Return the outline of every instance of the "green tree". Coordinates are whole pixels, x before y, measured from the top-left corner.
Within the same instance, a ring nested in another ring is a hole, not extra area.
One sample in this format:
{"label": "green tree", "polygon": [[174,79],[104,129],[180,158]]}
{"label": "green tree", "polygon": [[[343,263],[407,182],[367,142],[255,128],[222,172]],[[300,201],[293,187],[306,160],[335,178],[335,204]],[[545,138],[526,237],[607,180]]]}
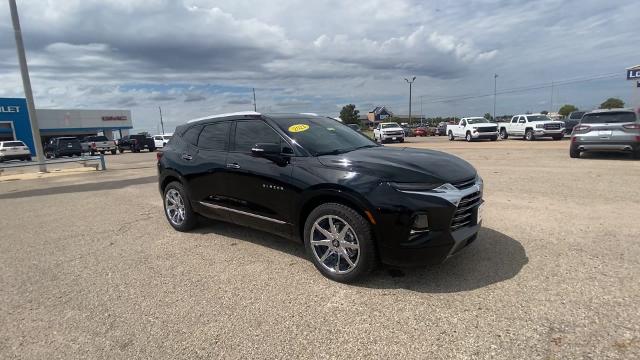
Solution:
{"label": "green tree", "polygon": [[558,113],[563,116],[567,117],[571,112],[578,111],[579,109],[575,106],[571,104],[564,104],[558,111]]}
{"label": "green tree", "polygon": [[350,104],[343,106],[343,107],[340,112],[340,119],[342,119],[343,123],[346,124],[359,124],[359,120],[358,118],[359,112],[356,108],[354,104]]}
{"label": "green tree", "polygon": [[485,113],[484,116],[484,118],[488,120],[488,121],[492,121],[493,119],[492,115],[489,113]]}
{"label": "green tree", "polygon": [[615,98],[609,98],[599,106],[602,109],[623,108],[624,107],[624,103],[621,99]]}

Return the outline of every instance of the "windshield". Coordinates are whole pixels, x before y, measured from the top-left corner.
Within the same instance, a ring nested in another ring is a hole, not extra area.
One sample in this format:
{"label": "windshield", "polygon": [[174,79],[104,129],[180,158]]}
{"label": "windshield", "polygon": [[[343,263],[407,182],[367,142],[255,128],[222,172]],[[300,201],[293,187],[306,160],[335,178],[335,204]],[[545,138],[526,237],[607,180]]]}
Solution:
{"label": "windshield", "polygon": [[550,118],[544,115],[528,115],[527,118],[529,122],[540,121],[552,121]]}
{"label": "windshield", "polygon": [[381,128],[384,129],[392,128],[396,128],[401,127],[398,124],[394,123],[389,123],[387,124],[381,124]]}
{"label": "windshield", "polygon": [[489,123],[488,122],[488,120],[484,118],[470,118],[472,119],[467,119],[468,124]]}
{"label": "windshield", "polygon": [[597,113],[587,114],[582,118],[581,123],[584,124],[607,123],[622,123],[635,122],[636,118],[635,114],[631,112],[609,112],[605,113]]}
{"label": "windshield", "polygon": [[25,144],[20,141],[11,141],[7,142],[4,142],[4,143],[3,147],[22,147],[26,146]]}
{"label": "windshield", "polygon": [[373,141],[343,124],[328,118],[315,117],[313,118],[274,118],[275,123],[302,147],[315,156],[330,154],[338,154],[348,152],[360,148],[377,146]]}
{"label": "windshield", "polygon": [[585,112],[572,112],[569,118],[572,119],[581,119]]}
{"label": "windshield", "polygon": [[173,137],[169,135],[165,135],[162,137],[166,140],[169,140]]}

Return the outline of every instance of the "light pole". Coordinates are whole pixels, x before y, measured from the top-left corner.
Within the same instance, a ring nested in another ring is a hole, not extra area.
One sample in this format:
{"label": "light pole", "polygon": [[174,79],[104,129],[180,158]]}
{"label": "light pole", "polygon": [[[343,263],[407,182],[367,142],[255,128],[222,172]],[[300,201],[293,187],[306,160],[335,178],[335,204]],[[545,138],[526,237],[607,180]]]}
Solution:
{"label": "light pole", "polygon": [[409,124],[413,123],[412,122],[411,116],[412,102],[412,85],[416,78],[417,77],[413,76],[411,81],[406,78],[404,78],[407,83],[409,84],[410,88],[410,93],[409,110]]}
{"label": "light pole", "polygon": [[164,129],[163,118],[161,108],[159,105],[160,122],[163,136],[165,133]]}
{"label": "light pole", "polygon": [[39,126],[35,109],[29,74],[19,20],[17,8],[15,0],[9,0],[9,4],[14,31],[18,58],[20,66],[23,84],[31,126],[33,140],[40,172],[47,172],[46,164],[41,141]]}
{"label": "light pole", "polygon": [[496,106],[497,88],[497,82],[498,74],[494,74],[494,93],[493,116],[493,120],[496,121]]}
{"label": "light pole", "polygon": [[255,88],[252,88],[253,92],[253,98],[254,112],[257,112],[257,106],[256,99]]}

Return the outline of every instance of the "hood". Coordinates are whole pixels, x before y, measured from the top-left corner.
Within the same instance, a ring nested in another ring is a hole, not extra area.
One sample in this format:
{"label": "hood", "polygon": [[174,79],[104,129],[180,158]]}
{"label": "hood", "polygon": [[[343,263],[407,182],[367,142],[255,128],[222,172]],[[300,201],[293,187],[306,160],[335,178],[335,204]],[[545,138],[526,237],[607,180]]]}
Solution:
{"label": "hood", "polygon": [[379,147],[366,148],[339,155],[325,155],[318,158],[321,163],[326,166],[343,169],[350,171],[365,173],[379,177],[383,181],[408,182],[432,182],[455,183],[475,177],[477,173],[474,167],[464,160],[450,154],[438,151],[422,149],[390,147],[379,146]]}
{"label": "hood", "polygon": [[495,127],[498,125],[494,123],[478,123],[476,124],[469,124],[468,126],[480,128],[481,127]]}
{"label": "hood", "polygon": [[553,123],[560,124],[564,124],[564,121],[556,120],[541,120],[537,121],[530,121],[533,123],[538,123],[555,124]]}

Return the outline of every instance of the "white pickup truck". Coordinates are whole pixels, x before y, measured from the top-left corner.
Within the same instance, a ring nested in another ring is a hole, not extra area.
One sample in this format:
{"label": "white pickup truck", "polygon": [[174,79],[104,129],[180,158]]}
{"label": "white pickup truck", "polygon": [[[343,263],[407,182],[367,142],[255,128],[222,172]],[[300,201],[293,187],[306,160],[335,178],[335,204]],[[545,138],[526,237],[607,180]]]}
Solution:
{"label": "white pickup truck", "polygon": [[527,141],[532,141],[540,137],[551,137],[555,140],[559,140],[563,138],[565,129],[565,125],[563,121],[555,121],[542,114],[524,114],[513,116],[510,122],[504,122],[498,123],[500,138],[502,139],[506,139],[510,136],[523,136]]}
{"label": "white pickup truck", "polygon": [[395,141],[404,142],[405,138],[403,137],[405,136],[404,129],[394,122],[387,123],[381,123],[373,130],[374,136],[374,140],[383,143],[389,141]]}
{"label": "white pickup truck", "polygon": [[105,155],[105,152],[109,152],[114,155],[117,153],[117,147],[115,141],[109,139],[105,136],[89,136],[81,140],[82,153],[89,153],[93,155],[98,152]]}
{"label": "white pickup truck", "polygon": [[468,118],[463,118],[456,124],[451,124],[447,125],[446,130],[449,140],[452,141],[458,138],[463,138],[467,141],[470,142],[477,139],[489,139],[495,142],[498,138],[498,128],[495,123],[491,123],[486,119],[482,117],[466,117]]}

